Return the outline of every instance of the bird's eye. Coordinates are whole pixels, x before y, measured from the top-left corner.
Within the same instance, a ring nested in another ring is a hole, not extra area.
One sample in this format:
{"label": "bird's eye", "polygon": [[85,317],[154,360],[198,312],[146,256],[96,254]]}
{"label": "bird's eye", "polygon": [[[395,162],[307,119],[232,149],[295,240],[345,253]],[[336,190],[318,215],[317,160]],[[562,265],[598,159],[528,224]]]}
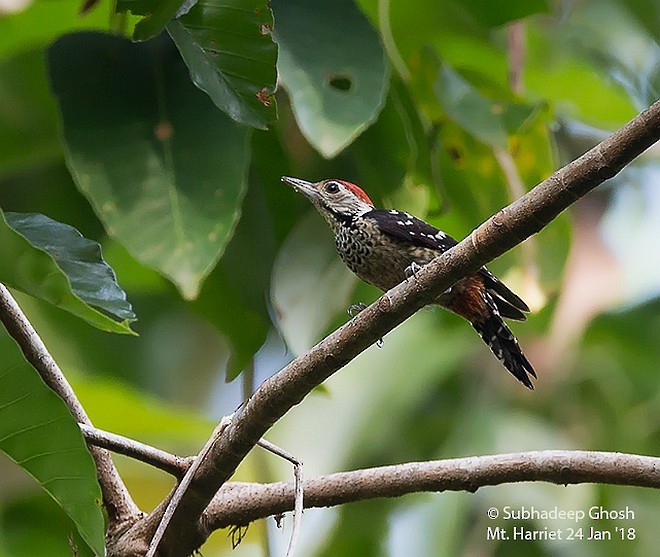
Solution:
{"label": "bird's eye", "polygon": [[328,182],[325,187],[325,191],[328,193],[333,194],[338,192],[339,190],[339,184],[335,182]]}

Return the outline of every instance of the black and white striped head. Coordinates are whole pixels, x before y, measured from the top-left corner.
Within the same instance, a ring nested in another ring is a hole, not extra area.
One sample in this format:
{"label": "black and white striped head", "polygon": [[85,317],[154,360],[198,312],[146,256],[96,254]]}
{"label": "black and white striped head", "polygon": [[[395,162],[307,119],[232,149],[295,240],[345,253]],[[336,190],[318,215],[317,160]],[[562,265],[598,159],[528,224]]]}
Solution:
{"label": "black and white striped head", "polygon": [[374,204],[363,190],[354,184],[343,180],[329,179],[314,183],[291,177],[281,177],[282,181],[290,185],[297,191],[306,196],[326,219],[346,220],[360,216],[374,209]]}

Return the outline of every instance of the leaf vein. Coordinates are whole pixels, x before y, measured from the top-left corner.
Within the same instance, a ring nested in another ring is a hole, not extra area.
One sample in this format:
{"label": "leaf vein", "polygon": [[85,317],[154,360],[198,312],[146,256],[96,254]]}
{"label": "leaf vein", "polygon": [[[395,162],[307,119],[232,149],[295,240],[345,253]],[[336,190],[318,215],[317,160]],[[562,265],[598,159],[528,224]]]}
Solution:
{"label": "leaf vein", "polygon": [[2,438],[0,438],[0,444],[5,442],[10,439],[14,437],[42,427],[45,427],[52,424],[57,422],[65,418],[65,416],[58,416],[58,417],[42,422],[28,426],[19,430],[14,431]]}

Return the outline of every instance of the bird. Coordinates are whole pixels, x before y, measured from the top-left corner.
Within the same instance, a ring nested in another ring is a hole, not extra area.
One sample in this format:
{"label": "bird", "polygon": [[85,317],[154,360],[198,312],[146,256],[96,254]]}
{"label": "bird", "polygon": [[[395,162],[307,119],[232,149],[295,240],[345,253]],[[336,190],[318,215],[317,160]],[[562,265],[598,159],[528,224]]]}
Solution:
{"label": "bird", "polygon": [[[283,176],[281,180],[306,197],[320,213],[332,230],[338,254],[350,270],[362,280],[385,292],[402,282],[409,279],[423,266],[458,243],[453,237],[424,221],[406,212],[390,209],[377,208],[362,188],[348,181],[337,179],[325,179],[318,182],[312,182],[293,177]],[[525,302],[486,268],[482,267],[474,274],[463,278],[439,296],[434,302],[467,320],[506,369],[528,389],[534,389],[532,378],[537,379],[536,372],[503,318],[524,321],[530,309]]]}

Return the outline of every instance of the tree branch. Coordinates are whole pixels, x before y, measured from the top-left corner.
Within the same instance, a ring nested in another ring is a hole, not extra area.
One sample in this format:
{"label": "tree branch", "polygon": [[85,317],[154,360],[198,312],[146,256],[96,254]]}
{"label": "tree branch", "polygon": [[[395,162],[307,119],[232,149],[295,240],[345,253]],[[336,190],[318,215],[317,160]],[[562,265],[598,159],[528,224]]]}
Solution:
{"label": "tree branch", "polygon": [[[450,459],[437,461],[408,463],[333,474],[312,479],[304,483],[304,508],[335,506],[372,498],[395,497],[417,492],[465,491],[474,492],[481,487],[517,482],[543,481],[561,485],[585,483],[597,483],[643,487],[660,488],[660,458],[620,453],[585,451],[550,450]],[[255,520],[289,511],[293,508],[294,488],[292,483],[281,482],[269,484],[241,483],[228,482],[215,495],[203,515],[203,522],[209,531],[234,525],[246,525]]]}
{"label": "tree branch", "polygon": [[[575,201],[606,180],[614,176],[626,165],[660,138],[660,100],[621,129],[578,159],[556,172],[521,198],[499,212],[472,232],[470,236],[420,270],[415,280],[400,284],[388,292],[350,321],[261,385],[206,455],[174,515],[163,540],[168,556],[182,556],[190,554],[209,533],[202,522],[195,524],[191,517],[200,516],[217,491],[231,476],[240,462],[270,427],[317,386],[384,335],[434,299],[459,279],[470,274],[540,230]],[[127,537],[134,541],[151,536],[164,510],[162,505],[132,529]]]}
{"label": "tree branch", "polygon": [[[7,288],[0,282],[0,319],[8,332],[20,347],[26,359],[39,374],[45,383],[63,399],[74,418],[81,424],[92,426],[89,418],[63,373],[48,351],[43,342]],[[127,523],[135,522],[142,514],[131,498],[113,463],[109,453],[103,449],[90,446],[90,452],[96,464],[98,480],[102,491],[103,499],[110,521],[109,530],[120,529]]]}
{"label": "tree branch", "polygon": [[78,424],[88,444],[115,452],[143,462],[168,473],[179,479],[183,477],[193,461],[193,457],[181,457],[132,439],[99,429],[86,424]]}
{"label": "tree branch", "polygon": [[206,456],[222,433],[231,424],[232,416],[224,416],[214,430],[211,436],[193,462],[191,466],[186,472],[168,499],[166,508],[153,536],[149,542],[149,546],[147,550],[146,557],[154,557],[161,541],[170,523],[171,519],[188,489],[196,472]]}
{"label": "tree branch", "polygon": [[294,501],[293,506],[294,516],[290,540],[285,557],[293,557],[297,546],[297,542],[302,522],[302,517],[304,506],[304,488],[303,465],[301,461],[289,453],[262,438],[257,444],[262,448],[290,462],[293,466],[294,474],[293,491]]}

